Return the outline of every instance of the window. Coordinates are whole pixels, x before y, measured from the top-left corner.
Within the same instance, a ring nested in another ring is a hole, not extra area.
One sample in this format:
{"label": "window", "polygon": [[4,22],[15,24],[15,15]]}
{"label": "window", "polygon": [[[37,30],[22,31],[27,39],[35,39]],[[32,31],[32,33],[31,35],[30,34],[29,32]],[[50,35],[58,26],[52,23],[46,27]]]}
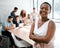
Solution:
{"label": "window", "polygon": [[54,19],[56,19],[60,20],[60,0],[54,0]]}

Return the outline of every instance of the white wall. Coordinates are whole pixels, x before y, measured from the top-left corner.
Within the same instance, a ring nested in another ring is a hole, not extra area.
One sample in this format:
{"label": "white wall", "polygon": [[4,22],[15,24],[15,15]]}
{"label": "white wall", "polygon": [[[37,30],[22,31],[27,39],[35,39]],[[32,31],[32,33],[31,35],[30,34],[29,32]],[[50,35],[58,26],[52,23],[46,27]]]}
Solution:
{"label": "white wall", "polygon": [[32,4],[33,4],[32,0],[0,0],[0,21],[4,22],[5,21],[6,21],[8,16],[9,16],[11,11],[12,11],[14,7],[18,7],[18,11],[17,14],[19,15],[21,10],[23,9],[27,11],[29,14],[31,12],[32,8]]}

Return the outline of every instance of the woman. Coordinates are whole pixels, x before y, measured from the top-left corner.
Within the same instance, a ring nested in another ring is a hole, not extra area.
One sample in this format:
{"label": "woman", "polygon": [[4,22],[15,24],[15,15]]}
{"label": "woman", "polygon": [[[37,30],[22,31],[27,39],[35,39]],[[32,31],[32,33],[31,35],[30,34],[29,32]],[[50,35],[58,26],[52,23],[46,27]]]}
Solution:
{"label": "woman", "polygon": [[24,24],[25,26],[27,22],[26,18],[27,20],[26,15],[26,11],[25,10],[21,10],[20,16],[22,17],[22,21]]}
{"label": "woman", "polygon": [[40,16],[38,16],[42,18],[40,19],[38,18],[32,25],[30,33],[30,37],[29,35],[30,39],[31,39],[37,43],[34,44],[34,48],[54,48],[53,44],[53,40],[55,31],[55,23],[51,20],[48,18],[48,14],[50,14],[51,10],[51,5],[47,2],[45,2],[41,4],[40,9],[40,14],[39,12]]}

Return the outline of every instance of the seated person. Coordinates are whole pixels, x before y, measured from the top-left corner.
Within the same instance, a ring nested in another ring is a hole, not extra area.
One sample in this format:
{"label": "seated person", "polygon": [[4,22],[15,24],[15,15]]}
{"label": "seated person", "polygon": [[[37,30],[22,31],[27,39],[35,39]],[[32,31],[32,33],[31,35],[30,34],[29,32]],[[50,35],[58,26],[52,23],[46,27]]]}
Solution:
{"label": "seated person", "polygon": [[27,23],[28,25],[32,24],[33,20],[30,15],[31,14],[27,14]]}
{"label": "seated person", "polygon": [[25,10],[21,10],[21,11],[20,15],[25,26],[27,22],[25,21],[27,21],[26,18],[27,20],[26,15],[26,11]]}
{"label": "seated person", "polygon": [[21,17],[24,24],[25,25],[23,26],[28,25],[33,22],[33,21],[30,16],[30,14],[26,15],[26,11],[25,10],[21,10],[20,17]]}
{"label": "seated person", "polygon": [[15,19],[16,20],[12,22],[17,25],[15,26],[18,27],[20,22],[21,24],[22,22],[19,17],[18,14]]}
{"label": "seated person", "polygon": [[8,19],[4,24],[2,28],[2,35],[7,36],[10,40],[12,46],[11,47],[15,46],[14,45],[14,42],[10,32],[8,30],[16,28],[14,27],[16,26],[12,23],[13,17],[11,16],[9,16]]}

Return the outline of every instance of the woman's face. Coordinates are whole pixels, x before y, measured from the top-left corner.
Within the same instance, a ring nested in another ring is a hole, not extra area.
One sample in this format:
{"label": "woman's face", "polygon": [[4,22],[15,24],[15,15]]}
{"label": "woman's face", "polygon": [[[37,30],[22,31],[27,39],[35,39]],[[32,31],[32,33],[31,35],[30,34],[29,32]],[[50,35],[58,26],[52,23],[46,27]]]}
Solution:
{"label": "woman's face", "polygon": [[24,10],[23,9],[22,18],[26,17],[26,11]]}
{"label": "woman's face", "polygon": [[23,11],[23,16],[26,16],[26,11]]}
{"label": "woman's face", "polygon": [[47,17],[50,12],[50,6],[47,4],[42,4],[40,8],[40,13],[41,17]]}

